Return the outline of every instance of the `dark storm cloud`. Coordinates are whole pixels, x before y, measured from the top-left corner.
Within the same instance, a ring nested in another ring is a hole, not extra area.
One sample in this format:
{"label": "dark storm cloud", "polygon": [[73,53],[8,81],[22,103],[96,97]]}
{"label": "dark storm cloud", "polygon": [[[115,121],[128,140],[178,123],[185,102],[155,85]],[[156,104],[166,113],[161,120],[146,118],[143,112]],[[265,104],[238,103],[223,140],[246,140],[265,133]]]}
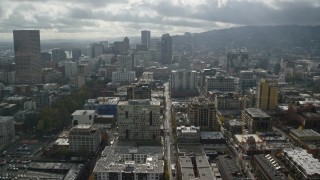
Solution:
{"label": "dark storm cloud", "polygon": [[127,3],[130,1],[128,0],[14,0],[12,1],[21,2],[35,2],[39,3],[44,2],[51,2],[49,3],[55,2],[70,3],[74,3],[76,5],[83,4],[92,6],[96,7],[100,7],[109,4],[116,4]]}
{"label": "dark storm cloud", "polygon": [[138,33],[142,29],[149,29],[153,31],[179,33],[186,31],[202,31],[242,25],[286,25],[290,24],[305,25],[320,25],[320,0],[0,0],[0,32],[10,33],[14,29],[30,29],[53,30],[59,32],[81,33],[90,31],[103,32],[107,30],[112,34],[118,34],[119,32]]}
{"label": "dark storm cloud", "polygon": [[164,16],[178,17],[182,17],[217,22],[215,21],[243,25],[272,25],[295,24],[309,25],[320,24],[320,6],[315,6],[313,2],[317,1],[274,1],[273,7],[266,4],[262,1],[229,1],[223,6],[219,7],[216,1],[208,0],[206,4],[192,6],[188,5],[184,6],[174,5],[169,3],[163,2],[156,4],[145,3],[144,6],[150,7],[155,10],[160,14]]}
{"label": "dark storm cloud", "polygon": [[69,14],[67,15],[71,18],[78,19],[93,19],[100,20],[108,22],[130,22],[139,24],[144,23],[166,25],[185,27],[189,27],[206,28],[210,26],[215,28],[215,23],[211,23],[205,22],[198,20],[191,20],[187,18],[175,18],[158,15],[153,15],[153,16],[145,14],[144,16],[134,12],[138,12],[140,11],[136,9],[132,9],[127,11],[122,11],[115,13],[111,11],[110,12],[101,10],[100,11],[96,11],[86,8],[71,8]]}

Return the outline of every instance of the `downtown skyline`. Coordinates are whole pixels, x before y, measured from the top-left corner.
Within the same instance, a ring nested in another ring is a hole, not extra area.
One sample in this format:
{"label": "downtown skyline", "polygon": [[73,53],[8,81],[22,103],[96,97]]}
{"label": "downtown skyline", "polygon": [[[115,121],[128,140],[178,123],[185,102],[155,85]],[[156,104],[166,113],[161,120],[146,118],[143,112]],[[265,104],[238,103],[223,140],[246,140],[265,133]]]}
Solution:
{"label": "downtown skyline", "polygon": [[94,0],[90,1],[80,0],[72,0],[68,2],[60,0],[2,0],[0,6],[0,39],[7,41],[13,40],[12,33],[13,30],[29,29],[36,29],[41,31],[41,39],[72,39],[108,38],[112,37],[139,36],[141,30],[146,29],[152,31],[153,37],[159,37],[163,34],[168,33],[173,34],[182,34],[185,32],[197,33],[217,29],[222,29],[231,27],[248,26],[287,25],[319,25],[320,19],[320,2],[315,0],[300,1],[298,0],[255,0],[201,0],[197,1],[191,0],[110,0]]}

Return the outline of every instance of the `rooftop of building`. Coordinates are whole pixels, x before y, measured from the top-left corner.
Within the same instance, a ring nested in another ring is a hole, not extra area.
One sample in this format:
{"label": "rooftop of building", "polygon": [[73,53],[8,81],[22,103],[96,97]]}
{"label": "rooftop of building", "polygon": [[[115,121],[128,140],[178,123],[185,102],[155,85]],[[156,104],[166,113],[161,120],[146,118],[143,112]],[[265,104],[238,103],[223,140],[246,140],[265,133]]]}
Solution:
{"label": "rooftop of building", "polygon": [[242,120],[238,119],[235,119],[227,121],[227,124],[230,126],[242,126],[243,123]]}
{"label": "rooftop of building", "polygon": [[[163,156],[159,157],[155,151],[159,151],[163,147],[140,147],[118,146],[108,146],[102,151],[102,156],[97,162],[93,171],[94,172],[122,172],[145,173],[163,173],[164,169],[164,161],[159,159]],[[121,158],[121,154],[146,154],[148,159],[141,163],[133,161],[126,161]],[[163,155],[163,150],[162,153]]]}
{"label": "rooftop of building", "polygon": [[282,171],[279,170],[282,168],[273,157],[269,154],[265,155],[260,154],[258,155],[254,155],[254,158],[262,168],[264,171],[268,176],[270,180],[284,180],[288,179]]}
{"label": "rooftop of building", "polygon": [[261,143],[263,142],[257,134],[246,134],[242,135],[238,134],[239,135],[234,135],[237,141],[237,142],[242,143],[246,143],[248,138],[249,138],[253,137],[256,143]]}
{"label": "rooftop of building", "polygon": [[214,105],[214,101],[210,98],[209,98],[202,96],[199,96],[195,97],[189,98],[189,102],[193,104],[199,104],[197,105],[204,104],[208,104],[212,105],[210,104]]}
{"label": "rooftop of building", "polygon": [[13,121],[13,117],[11,116],[0,116],[0,123],[3,124],[1,123],[6,123],[10,121]]}
{"label": "rooftop of building", "polygon": [[201,144],[190,144],[192,145],[186,144],[178,144],[178,153],[181,155],[205,155],[204,150]]}
{"label": "rooftop of building", "polygon": [[[210,180],[214,179],[213,177],[213,173],[206,157],[207,156],[193,156],[195,157],[189,156],[180,156],[178,160],[181,168],[181,178],[184,179],[192,179],[197,178],[205,180]],[[197,167],[197,172],[194,171],[194,166],[191,159],[194,158],[195,158],[195,162]]]}
{"label": "rooftop of building", "polygon": [[62,146],[68,146],[69,144],[69,139],[67,138],[58,138],[54,143],[55,145]]}
{"label": "rooftop of building", "polygon": [[91,115],[95,115],[95,110],[77,110],[71,115],[74,116],[87,115],[87,116]]}
{"label": "rooftop of building", "polygon": [[218,109],[217,112],[218,115],[225,116],[229,116],[231,115],[236,116],[241,114],[241,109]]}
{"label": "rooftop of building", "polygon": [[252,117],[257,118],[270,118],[270,116],[266,113],[260,109],[256,108],[248,108],[247,107],[246,112],[252,116]]}
{"label": "rooftop of building", "polygon": [[115,105],[117,105],[120,99],[119,97],[98,97],[97,99],[99,103],[100,104]]}
{"label": "rooftop of building", "polygon": [[319,137],[320,139],[320,134],[317,132],[311,129],[290,129],[290,133],[291,133],[295,136],[299,138],[308,137]]}
{"label": "rooftop of building", "polygon": [[110,154],[142,154],[155,155],[160,158],[163,157],[164,154],[162,146],[106,146],[104,150],[102,151],[101,155],[102,157],[107,156]]}
{"label": "rooftop of building", "polygon": [[177,129],[177,131],[181,131],[183,133],[196,133],[200,131],[200,127],[192,126],[188,127],[184,126],[178,126]]}
{"label": "rooftop of building", "polygon": [[237,164],[235,158],[230,155],[220,155],[222,156],[218,156],[218,163],[219,171],[220,171],[222,176],[227,179],[230,180],[237,180],[243,178],[244,178],[243,174],[242,174],[240,169]]}
{"label": "rooftop of building", "polygon": [[286,148],[288,149],[283,149],[284,154],[291,158],[291,160],[295,162],[296,165],[302,169],[303,169],[302,171],[307,175],[313,175],[317,174],[320,175],[320,161],[317,159],[316,159],[304,149],[300,148]]}
{"label": "rooftop of building", "polygon": [[217,139],[225,139],[223,135],[220,131],[217,131],[213,132],[202,132],[200,133],[201,139],[214,139],[212,140]]}
{"label": "rooftop of building", "polygon": [[160,106],[160,102],[158,101],[151,101],[148,99],[131,99],[133,100],[125,101],[119,101],[118,106],[125,105],[147,105]]}

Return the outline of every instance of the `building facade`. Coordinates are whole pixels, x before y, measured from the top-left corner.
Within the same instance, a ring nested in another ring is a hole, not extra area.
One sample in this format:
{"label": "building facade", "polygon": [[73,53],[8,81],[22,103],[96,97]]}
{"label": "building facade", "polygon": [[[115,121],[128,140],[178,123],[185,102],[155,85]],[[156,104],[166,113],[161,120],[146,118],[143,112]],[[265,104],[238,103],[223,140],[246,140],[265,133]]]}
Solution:
{"label": "building facade", "polygon": [[71,128],[69,135],[69,151],[71,152],[83,154],[92,154],[96,153],[101,142],[101,135],[99,130],[88,124],[80,124]]}
{"label": "building facade", "polygon": [[143,30],[142,32],[141,30],[141,43],[142,45],[146,45],[149,50],[150,46],[151,34],[151,32],[147,30]]}
{"label": "building facade", "polygon": [[267,75],[267,71],[263,70],[242,70],[241,72],[240,70],[239,84],[240,90],[245,91],[245,90],[249,90],[249,88],[256,87],[258,82],[261,78],[265,78]]}
{"label": "building facade", "polygon": [[95,110],[76,110],[72,115],[72,119],[73,125],[84,124],[93,124],[95,115]]}
{"label": "building facade", "polygon": [[128,101],[121,101],[118,103],[117,110],[118,126],[119,140],[126,140],[149,141],[156,141],[160,142],[160,127],[162,123],[162,119],[160,119],[160,102],[156,101],[144,100],[130,100]]}
{"label": "building facade", "polygon": [[246,125],[248,128],[249,133],[254,133],[257,131],[267,131],[271,130],[271,117],[260,109],[254,108],[246,108],[242,115],[242,118],[245,118]]}
{"label": "building facade", "polygon": [[132,84],[131,86],[127,88],[127,99],[147,99],[151,100],[151,87],[150,89],[149,84]]}
{"label": "building facade", "polygon": [[215,76],[206,76],[205,79],[205,92],[212,91],[226,91],[231,92],[235,90],[235,81],[234,77],[230,76],[225,76],[221,74],[219,74]]}
{"label": "building facade", "polygon": [[256,107],[261,109],[264,110],[271,110],[276,108],[278,104],[278,93],[279,89],[277,81],[262,79],[261,80],[258,84],[257,89]]}
{"label": "building facade", "polygon": [[190,126],[191,127],[182,126],[178,126],[176,132],[177,130],[177,143],[200,143],[200,127]]}
{"label": "building facade", "polygon": [[124,180],[128,179],[133,180],[163,180],[164,166],[163,156],[163,152],[162,147],[154,146],[141,146],[137,147],[121,146],[107,146],[103,151],[100,158],[97,162],[93,171],[94,176],[95,180],[112,180],[116,179],[120,180]]}
{"label": "building facade", "polygon": [[171,71],[170,85],[171,91],[171,96],[174,97],[184,97],[192,95],[196,95],[198,93],[197,84],[197,75],[196,71],[193,71],[182,69],[178,70],[175,70]]}
{"label": "building facade", "polygon": [[128,71],[133,71],[135,66],[134,56],[132,55],[118,55],[117,58],[118,67],[121,69],[126,69]]}
{"label": "building facade", "polygon": [[15,136],[14,122],[14,118],[10,116],[0,116],[0,149],[1,149],[5,146],[12,142],[14,140]]}
{"label": "building facade", "polygon": [[15,30],[13,31],[14,41],[15,60],[16,76],[16,82],[19,83],[23,83],[27,84],[32,83],[39,83],[41,80],[41,57],[40,52],[41,54],[40,45],[40,34],[39,30]]}
{"label": "building facade", "polygon": [[161,38],[161,54],[160,63],[163,64],[171,64],[172,58],[172,40],[170,35],[168,34],[163,34]]}
{"label": "building facade", "polygon": [[218,128],[218,124],[216,118],[216,111],[214,102],[212,99],[203,97],[193,97],[195,98],[190,98],[188,102],[188,116],[190,120],[190,121],[193,125],[198,126],[202,129],[216,129]]}
{"label": "building facade", "polygon": [[115,71],[117,72],[112,72],[112,82],[114,83],[129,84],[135,81],[136,75],[135,71]]}

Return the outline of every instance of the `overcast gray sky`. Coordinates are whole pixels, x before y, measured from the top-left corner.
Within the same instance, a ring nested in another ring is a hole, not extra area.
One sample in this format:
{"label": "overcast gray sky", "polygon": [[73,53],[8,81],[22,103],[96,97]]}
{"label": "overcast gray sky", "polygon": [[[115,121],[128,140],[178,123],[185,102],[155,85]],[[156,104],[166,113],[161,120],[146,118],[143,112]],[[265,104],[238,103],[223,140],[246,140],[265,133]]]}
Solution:
{"label": "overcast gray sky", "polygon": [[139,36],[142,29],[152,30],[151,35],[159,36],[163,33],[177,34],[181,34],[185,32],[200,32],[209,30],[248,25],[320,25],[320,0],[0,0],[0,40],[12,40],[12,29],[41,29],[41,39],[86,39],[102,37],[108,37]]}

